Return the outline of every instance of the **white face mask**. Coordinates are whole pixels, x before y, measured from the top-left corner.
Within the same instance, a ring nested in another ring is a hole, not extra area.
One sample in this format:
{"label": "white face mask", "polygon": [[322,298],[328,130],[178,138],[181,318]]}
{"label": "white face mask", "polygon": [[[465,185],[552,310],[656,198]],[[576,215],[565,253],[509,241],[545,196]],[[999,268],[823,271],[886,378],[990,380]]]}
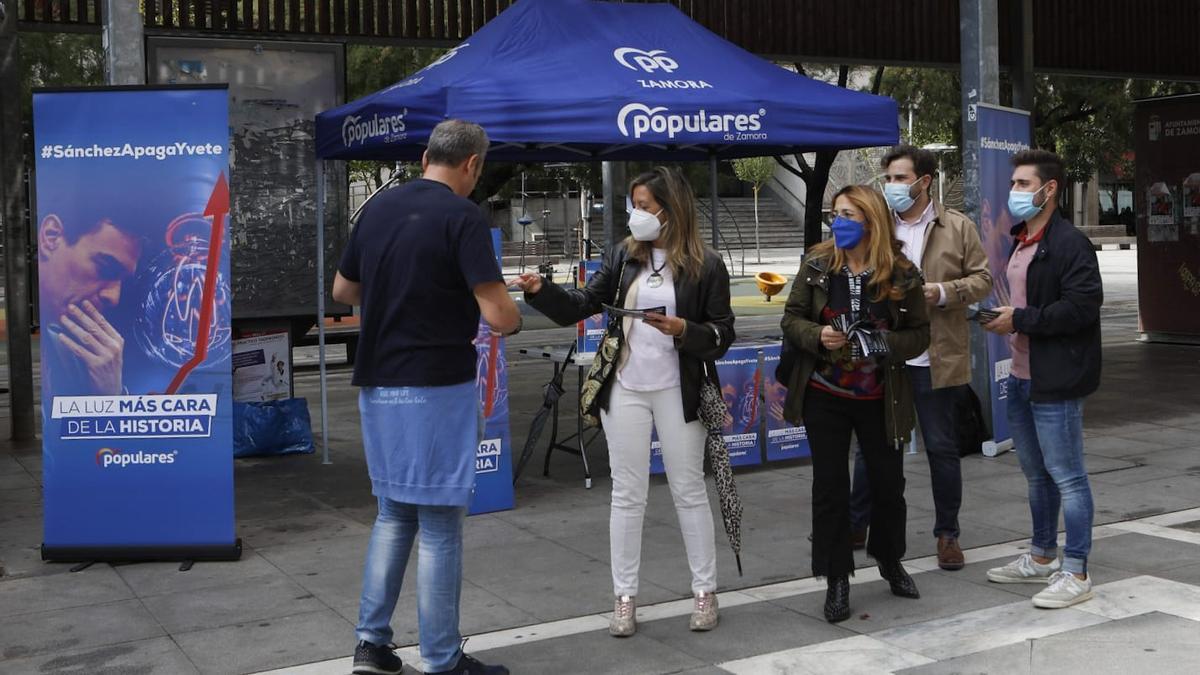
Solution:
{"label": "white face mask", "polygon": [[629,218],[628,222],[630,230],[634,239],[638,241],[653,241],[659,238],[663,224],[660,223],[657,216],[663,212],[660,210],[659,214],[652,214],[644,210],[635,208],[629,212]]}

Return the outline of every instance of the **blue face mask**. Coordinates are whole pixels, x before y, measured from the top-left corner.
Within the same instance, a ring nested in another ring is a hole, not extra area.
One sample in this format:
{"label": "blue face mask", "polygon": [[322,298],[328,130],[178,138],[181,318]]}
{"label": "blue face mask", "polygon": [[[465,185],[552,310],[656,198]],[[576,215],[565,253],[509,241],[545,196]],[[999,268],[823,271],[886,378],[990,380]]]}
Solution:
{"label": "blue face mask", "polygon": [[834,236],[835,244],[839,249],[852,249],[860,243],[865,234],[865,223],[852,220],[839,215],[831,224],[831,230]]}
{"label": "blue face mask", "polygon": [[1034,192],[1024,192],[1013,190],[1010,193],[1008,200],[1008,209],[1013,216],[1020,221],[1024,221],[1034,217],[1041,211],[1045,204],[1039,205],[1034,204],[1034,198],[1037,193],[1042,191],[1046,186]]}
{"label": "blue face mask", "polygon": [[917,183],[911,184],[897,183],[885,183],[883,193],[888,204],[896,213],[902,213],[910,209],[915,203],[915,199],[911,194],[911,189]]}

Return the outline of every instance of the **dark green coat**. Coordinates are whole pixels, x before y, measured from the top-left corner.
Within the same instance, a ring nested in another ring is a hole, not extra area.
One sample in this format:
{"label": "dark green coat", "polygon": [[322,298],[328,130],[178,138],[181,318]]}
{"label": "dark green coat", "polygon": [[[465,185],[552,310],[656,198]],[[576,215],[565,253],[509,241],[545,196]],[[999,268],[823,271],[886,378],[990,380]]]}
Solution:
{"label": "dark green coat", "polygon": [[[884,377],[885,424],[891,439],[897,446],[909,442],[915,419],[912,385],[904,361],[918,356],[928,348],[930,340],[929,318],[922,288],[923,280],[915,267],[895,273],[892,284],[906,293],[901,301],[888,301],[893,328],[886,334],[890,353],[882,365]],[[810,379],[819,362],[836,357],[820,343],[821,313],[827,304],[829,284],[828,257],[814,258],[806,256],[801,265],[786,304],[782,327],[785,338],[797,352],[796,361],[789,380],[784,415],[791,424],[802,425],[804,399]]]}

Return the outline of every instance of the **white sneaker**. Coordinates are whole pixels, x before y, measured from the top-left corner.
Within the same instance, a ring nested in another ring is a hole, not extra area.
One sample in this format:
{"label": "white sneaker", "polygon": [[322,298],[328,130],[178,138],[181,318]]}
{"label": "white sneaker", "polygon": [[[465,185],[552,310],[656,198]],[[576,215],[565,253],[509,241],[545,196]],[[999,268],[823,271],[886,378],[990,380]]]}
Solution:
{"label": "white sneaker", "polygon": [[1034,606],[1048,609],[1065,608],[1091,599],[1093,595],[1091,578],[1080,580],[1072,573],[1064,571],[1058,571],[1052,576],[1046,589],[1039,592],[1032,599]]}
{"label": "white sneaker", "polygon": [[636,631],[636,599],[632,596],[616,596],[613,615],[610,621],[609,634],[616,637],[625,637],[632,636]]}
{"label": "white sneaker", "polygon": [[694,610],[690,618],[689,627],[691,631],[710,631],[718,625],[718,605],[715,593],[702,591],[695,595]]}
{"label": "white sneaker", "polygon": [[1015,560],[1001,567],[989,569],[987,573],[988,580],[997,583],[1032,583],[1043,584],[1048,582],[1052,575],[1061,570],[1061,563],[1057,558],[1046,564],[1037,563],[1029,553],[1025,553]]}

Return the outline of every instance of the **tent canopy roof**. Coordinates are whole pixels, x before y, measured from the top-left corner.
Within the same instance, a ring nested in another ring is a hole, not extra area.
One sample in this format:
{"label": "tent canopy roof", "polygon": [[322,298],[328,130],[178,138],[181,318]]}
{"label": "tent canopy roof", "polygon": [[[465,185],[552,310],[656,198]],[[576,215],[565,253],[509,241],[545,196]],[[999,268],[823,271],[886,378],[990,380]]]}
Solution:
{"label": "tent canopy roof", "polygon": [[764,60],[709,32],[668,3],[630,4],[583,0],[521,0],[429,66],[392,86],[317,116],[316,130],[317,157],[334,159],[419,160],[432,128],[443,119],[458,118],[482,124],[492,142],[488,160],[533,161],[641,160],[650,159],[699,160],[715,155],[728,158],[895,144],[898,140],[898,108],[892,99],[841,88],[804,77]]}

